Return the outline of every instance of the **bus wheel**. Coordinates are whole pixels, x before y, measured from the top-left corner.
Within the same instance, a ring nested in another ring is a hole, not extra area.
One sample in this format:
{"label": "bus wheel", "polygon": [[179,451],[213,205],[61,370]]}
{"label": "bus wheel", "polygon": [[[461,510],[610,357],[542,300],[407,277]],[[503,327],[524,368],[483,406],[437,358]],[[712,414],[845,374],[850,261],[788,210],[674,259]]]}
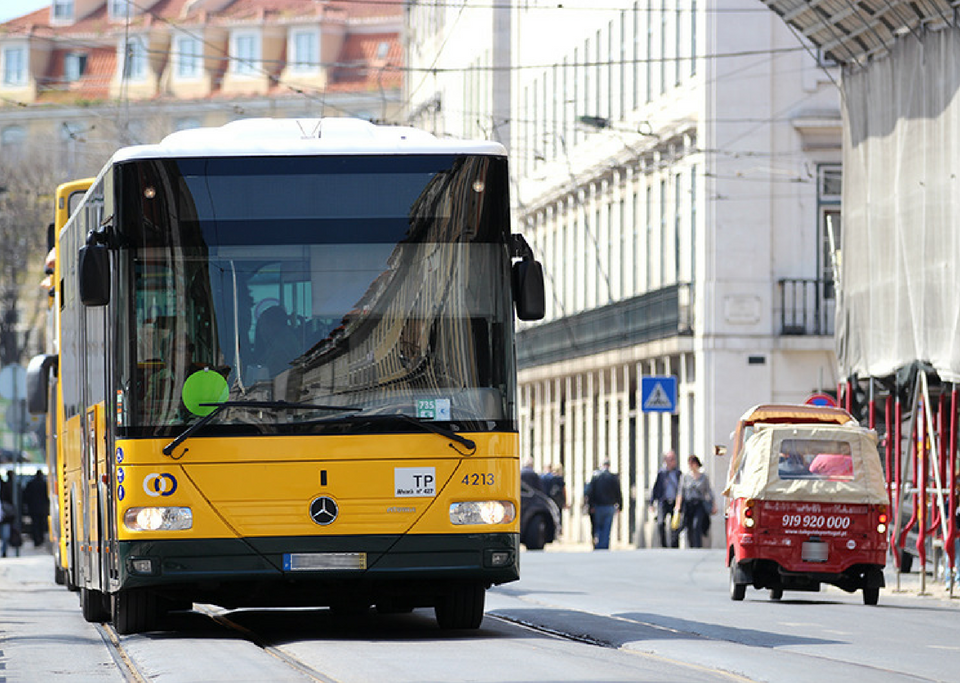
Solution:
{"label": "bus wheel", "polygon": [[60,585],[66,585],[66,573],[64,569],[55,561],[54,566],[54,578],[55,584]]}
{"label": "bus wheel", "polygon": [[105,606],[105,597],[102,591],[84,588],[80,588],[80,599],[82,615],[87,622],[98,623],[108,621],[110,616]]}
{"label": "bus wheel", "polygon": [[879,587],[865,587],[862,589],[863,595],[863,603],[866,605],[877,605],[879,597]]}
{"label": "bus wheel", "polygon": [[771,588],[769,591],[769,595],[770,599],[775,601],[780,600],[783,596],[783,588]]}
{"label": "bus wheel", "polygon": [[736,563],[731,560],[729,586],[731,600],[738,601],[744,600],[746,592],[746,584],[738,583],[736,581]]}
{"label": "bus wheel", "polygon": [[146,589],[135,589],[121,589],[112,595],[112,620],[115,630],[120,634],[132,634],[152,630],[158,619],[158,601],[156,595]]}
{"label": "bus wheel", "polygon": [[485,590],[484,585],[477,583],[468,583],[453,586],[450,591],[438,597],[435,607],[435,613],[438,624],[441,629],[477,629],[482,622],[484,610]]}

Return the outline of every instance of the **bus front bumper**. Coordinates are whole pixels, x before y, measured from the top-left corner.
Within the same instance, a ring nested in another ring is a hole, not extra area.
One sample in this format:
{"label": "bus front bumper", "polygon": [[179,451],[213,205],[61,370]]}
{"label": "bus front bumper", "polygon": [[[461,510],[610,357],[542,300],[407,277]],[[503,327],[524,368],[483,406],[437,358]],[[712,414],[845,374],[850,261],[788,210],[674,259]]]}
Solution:
{"label": "bus front bumper", "polygon": [[118,548],[121,573],[118,588],[150,587],[203,602],[208,595],[215,604],[320,604],[305,599],[304,592],[319,596],[326,590],[362,589],[400,591],[410,587],[455,582],[478,582],[489,586],[519,579],[519,538],[517,533],[386,536],[294,537],[121,541]]}

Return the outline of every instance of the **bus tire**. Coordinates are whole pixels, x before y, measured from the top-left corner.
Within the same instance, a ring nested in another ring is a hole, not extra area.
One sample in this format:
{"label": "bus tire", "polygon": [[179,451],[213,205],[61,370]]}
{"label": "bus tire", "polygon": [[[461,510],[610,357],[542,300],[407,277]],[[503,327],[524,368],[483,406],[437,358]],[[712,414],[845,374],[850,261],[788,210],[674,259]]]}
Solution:
{"label": "bus tire", "polygon": [[481,583],[468,583],[453,586],[450,591],[438,597],[435,607],[435,614],[439,627],[444,630],[455,629],[478,629],[481,623],[484,613],[485,589]]}
{"label": "bus tire", "polygon": [[879,587],[865,587],[862,589],[863,597],[863,603],[866,605],[877,605],[879,597]]}
{"label": "bus tire", "polygon": [[139,588],[132,589],[121,589],[112,595],[112,620],[114,628],[121,635],[137,633],[152,630],[157,622],[159,614],[157,597],[150,590]]}
{"label": "bus tire", "polygon": [[80,599],[82,615],[87,622],[96,623],[101,623],[109,620],[109,614],[105,607],[105,596],[101,591],[92,589],[80,588]]}
{"label": "bus tire", "polygon": [[66,585],[66,573],[64,569],[55,560],[54,567],[54,578],[55,584],[60,585]]}

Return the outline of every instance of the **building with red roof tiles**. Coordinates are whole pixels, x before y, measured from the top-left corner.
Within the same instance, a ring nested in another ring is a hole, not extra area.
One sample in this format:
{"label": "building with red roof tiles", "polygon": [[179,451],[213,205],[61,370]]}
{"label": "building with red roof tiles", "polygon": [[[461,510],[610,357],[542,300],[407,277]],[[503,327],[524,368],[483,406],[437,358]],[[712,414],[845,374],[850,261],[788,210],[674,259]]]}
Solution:
{"label": "building with red roof tiles", "polygon": [[[253,116],[348,116],[387,121],[396,119],[400,108],[403,58],[400,38],[403,20],[401,0],[361,2],[336,0],[110,0],[52,0],[48,7],[0,24],[0,154],[23,154],[33,139],[60,139],[73,146],[78,168],[65,168],[65,174],[92,172],[115,145],[151,141],[173,130],[202,125],[219,125],[232,119]],[[81,163],[84,155],[95,157],[90,164]]]}

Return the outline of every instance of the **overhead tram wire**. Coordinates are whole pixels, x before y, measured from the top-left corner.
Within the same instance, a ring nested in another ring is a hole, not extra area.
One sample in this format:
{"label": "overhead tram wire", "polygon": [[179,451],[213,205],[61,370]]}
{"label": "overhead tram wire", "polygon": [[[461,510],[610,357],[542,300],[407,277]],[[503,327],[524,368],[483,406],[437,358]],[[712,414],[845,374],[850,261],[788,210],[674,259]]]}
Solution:
{"label": "overhead tram wire", "polygon": [[412,97],[420,88],[425,82],[430,74],[437,75],[435,69],[437,62],[440,58],[453,31],[462,16],[467,5],[465,0],[452,24],[447,35],[437,51],[432,62],[430,70],[426,71],[423,77],[415,88],[409,90],[409,97],[401,103],[401,111],[407,110],[410,106]]}
{"label": "overhead tram wire", "polygon": [[[638,58],[633,59],[584,61],[577,65],[581,67],[596,67],[667,62],[697,60],[734,58],[749,56],[767,56],[808,51],[803,45],[795,47],[747,50],[700,54],[694,56]],[[482,71],[523,71],[536,69],[545,70],[564,67],[562,62],[535,64],[517,64],[506,66],[426,67],[413,67],[405,65],[390,65],[391,69],[405,73],[464,73]],[[157,21],[162,21],[178,32],[198,39],[205,45],[215,49],[219,55],[231,60],[236,59],[230,52],[203,40],[195,34],[161,17],[157,17]],[[357,63],[335,61],[331,62],[318,61],[302,63],[323,68],[359,68]],[[64,43],[79,47],[84,45],[73,39],[66,39],[50,36],[43,39],[53,44]],[[296,90],[296,86],[292,86],[261,68],[262,73],[270,78],[271,82]],[[250,63],[269,64],[283,64],[285,59],[260,59]],[[169,51],[154,50],[146,49],[145,54],[169,54]],[[90,43],[84,46],[92,48],[99,44]]]}
{"label": "overhead tram wire", "polygon": [[[572,5],[568,2],[557,2],[551,5],[531,6],[522,0],[516,2],[506,2],[470,3],[470,9],[501,9],[524,10],[530,13],[541,12],[570,12],[583,11],[592,12],[633,10],[622,6],[610,7],[598,6],[586,0],[582,0],[580,5]],[[756,8],[730,8],[715,7],[698,9],[698,11],[710,14],[764,14],[771,11],[766,7]],[[338,0],[344,4],[353,4],[395,6],[401,3],[385,0]],[[460,8],[464,6],[465,0],[448,0],[444,2],[436,0],[431,0],[429,7],[444,8]],[[644,13],[648,11],[657,14],[675,14],[675,8],[652,8],[643,8]],[[311,0],[315,4],[320,4],[326,0]]]}

